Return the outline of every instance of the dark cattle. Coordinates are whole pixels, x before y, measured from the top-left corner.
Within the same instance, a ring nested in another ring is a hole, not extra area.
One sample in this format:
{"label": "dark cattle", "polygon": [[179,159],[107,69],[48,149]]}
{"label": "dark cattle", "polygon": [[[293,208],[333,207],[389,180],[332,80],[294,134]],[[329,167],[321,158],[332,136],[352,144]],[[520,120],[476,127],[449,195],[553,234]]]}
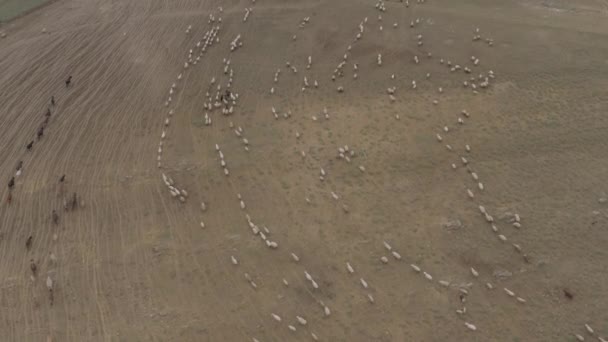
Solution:
{"label": "dark cattle", "polygon": [[60,178],[59,182],[62,183],[66,180],[65,179],[66,175],[64,173]]}
{"label": "dark cattle", "polygon": [[17,165],[16,171],[17,170],[18,170],[22,169],[23,165],[23,161],[19,161]]}
{"label": "dark cattle", "polygon": [[12,177],[9,181],[8,185],[9,189],[12,189],[14,187],[15,183],[14,177]]}
{"label": "dark cattle", "polygon": [[33,259],[31,259],[30,262],[30,268],[34,276],[36,276],[37,268],[37,267]]}
{"label": "dark cattle", "polygon": [[57,225],[59,222],[59,217],[55,210],[53,210],[52,213],[52,219],[54,224]]}
{"label": "dark cattle", "polygon": [[26,244],[25,245],[27,250],[29,251],[31,248],[32,244],[33,236],[30,235],[26,241]]}
{"label": "dark cattle", "polygon": [[44,133],[44,128],[42,127],[40,127],[37,133],[37,139],[40,140]]}
{"label": "dark cattle", "polygon": [[29,152],[32,148],[34,143],[34,141],[31,141],[27,146],[26,144],[26,148]]}
{"label": "dark cattle", "polygon": [[55,99],[53,95],[51,98],[51,102],[52,106],[55,106]]}
{"label": "dark cattle", "polygon": [[65,82],[67,88],[68,86],[69,88],[69,86],[71,83],[72,78],[71,74]]}
{"label": "dark cattle", "polygon": [[77,198],[77,194],[75,193],[74,192],[72,197],[71,204],[71,209],[73,210],[77,208],[78,204]]}

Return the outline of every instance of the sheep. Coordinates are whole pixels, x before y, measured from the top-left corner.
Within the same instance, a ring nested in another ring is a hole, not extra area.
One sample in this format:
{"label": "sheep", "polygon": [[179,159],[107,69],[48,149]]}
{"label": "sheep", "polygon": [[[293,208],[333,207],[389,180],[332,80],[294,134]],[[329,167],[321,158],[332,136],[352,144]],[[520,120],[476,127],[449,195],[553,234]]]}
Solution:
{"label": "sheep", "polygon": [[383,242],[384,247],[390,252],[391,250],[392,252],[392,247],[388,242],[384,241]]}
{"label": "sheep", "polygon": [[370,294],[367,294],[368,299],[372,304],[375,303],[374,297]]}
{"label": "sheep", "polygon": [[418,266],[414,264],[412,264],[410,265],[413,270],[414,268],[414,271],[419,272],[421,272],[421,268]]}
{"label": "sheep", "polygon": [[380,259],[381,262],[385,264],[389,263],[388,262],[388,258],[386,256],[382,256]]}
{"label": "sheep", "polygon": [[467,194],[469,198],[473,199],[474,197],[474,193],[469,189],[465,190],[467,191]]}
{"label": "sheep", "polygon": [[466,322],[464,322],[465,326],[470,330],[475,331],[477,330],[477,327],[474,325],[470,323]]}
{"label": "sheep", "polygon": [[238,260],[233,256],[231,256],[231,261],[233,265],[238,265]]}
{"label": "sheep", "polygon": [[324,313],[326,317],[329,316],[330,316],[331,312],[329,308],[326,306],[324,306]]}
{"label": "sheep", "polygon": [[431,275],[428,273],[427,272],[423,272],[424,275],[426,279],[431,280],[433,279]]}
{"label": "sheep", "polygon": [[307,322],[304,318],[300,316],[296,316],[296,318],[301,325],[305,326],[307,323]]}
{"label": "sheep", "polygon": [[517,244],[514,243],[512,244],[515,249],[519,252],[521,253],[522,249],[521,246],[520,246]]}
{"label": "sheep", "polygon": [[479,273],[472,267],[471,266],[470,270],[472,274],[474,277],[478,277],[479,275]]}
{"label": "sheep", "polygon": [[391,253],[396,260],[401,260],[401,255],[397,252],[396,251],[392,251],[392,253]]}
{"label": "sheep", "polygon": [[246,11],[243,19],[243,22],[246,22],[249,16],[252,11],[252,9],[250,8],[246,8],[245,11]]}
{"label": "sheep", "polygon": [[352,273],[350,274],[354,273],[354,269],[348,261],[346,264],[346,267],[349,273]]}
{"label": "sheep", "polygon": [[296,262],[299,262],[300,259],[299,258],[295,253],[291,253],[291,254],[292,259]]}
{"label": "sheep", "polygon": [[377,62],[378,66],[381,66],[382,64],[382,55],[380,54],[378,54],[377,58]]}
{"label": "sheep", "polygon": [[276,314],[272,313],[271,312],[271,317],[278,322],[281,322],[282,320],[280,316]]}

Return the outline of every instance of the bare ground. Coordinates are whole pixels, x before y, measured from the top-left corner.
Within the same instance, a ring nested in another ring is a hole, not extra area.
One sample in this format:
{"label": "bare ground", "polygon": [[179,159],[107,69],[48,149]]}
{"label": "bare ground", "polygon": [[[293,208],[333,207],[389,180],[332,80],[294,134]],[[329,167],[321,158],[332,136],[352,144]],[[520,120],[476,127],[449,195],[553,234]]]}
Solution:
{"label": "bare ground", "polygon": [[[6,183],[14,175],[17,162],[23,160],[23,174],[17,178],[10,205],[6,185],[0,192],[0,336],[7,341],[247,341],[309,341],[313,332],[323,341],[575,341],[575,333],[592,340],[608,335],[608,251],[608,211],[606,177],[608,170],[608,4],[604,1],[461,1],[429,0],[423,4],[387,2],[384,14],[375,9],[372,1],[161,1],[62,0],[0,28],[8,35],[0,41],[0,170]],[[229,58],[234,72],[233,91],[240,95],[232,116],[212,111],[213,125],[204,126],[205,93],[213,76],[225,86],[222,58]],[[188,53],[210,28],[209,13],[222,18],[219,43],[209,48],[199,63],[183,70]],[[249,228],[245,214],[261,227],[267,226],[279,247],[271,250]],[[475,94],[461,82],[493,69],[491,85]],[[185,204],[170,196],[161,177],[163,172],[189,193]],[[34,139],[53,95],[57,102],[41,140]],[[62,199],[75,191],[84,202],[77,210],[64,211]],[[500,240],[479,212],[480,203],[491,213],[506,242]],[[352,43],[343,77],[331,82],[331,75]],[[339,147],[346,144],[356,152],[350,163],[337,157]],[[518,229],[501,218],[506,212],[519,213],[522,227]],[[220,144],[231,174],[224,176],[214,144]],[[48,275],[54,280],[54,304],[50,306],[45,281]],[[472,75],[450,71],[446,61],[473,69]],[[157,150],[162,130],[166,130],[160,170],[157,166]],[[234,131],[239,125],[250,144],[248,153]],[[241,35],[244,46],[230,54],[229,42]],[[164,106],[172,82],[178,85],[170,107]],[[365,33],[359,42],[351,43],[366,16]],[[399,262],[382,245],[385,240],[402,256]],[[408,265],[417,264],[434,278],[431,282]],[[320,85],[301,92],[304,76]],[[459,219],[463,227],[449,231],[442,224]],[[456,122],[463,108],[471,115],[462,126]],[[395,102],[391,103],[385,89],[396,85]],[[523,304],[505,294],[504,287],[527,301]],[[469,172],[477,173],[485,188],[481,192]],[[162,125],[171,107],[175,112],[167,129]],[[308,271],[320,287],[315,290],[303,274]],[[464,304],[458,296],[462,285],[469,290]],[[37,263],[37,277],[31,279],[30,259]],[[51,211],[60,212],[59,225],[53,225]],[[284,66],[287,60],[299,69],[297,75]],[[247,22],[242,22],[246,7],[254,8]],[[57,180],[66,173],[63,196]],[[585,331],[585,322],[595,329],[596,338]],[[496,271],[508,271],[513,275],[497,279]],[[67,89],[62,82],[73,74],[73,84]],[[356,274],[348,274],[344,263],[351,262]],[[353,63],[359,63],[358,79],[353,79]],[[258,286],[255,290],[244,277],[246,272]],[[306,318],[307,326],[297,324],[296,315]],[[240,209],[237,194],[241,194],[247,208]],[[383,66],[376,66],[377,53],[383,54]],[[477,27],[483,40],[471,41]],[[324,181],[318,180],[321,167],[328,173]],[[463,322],[475,324],[477,331],[468,331]],[[438,284],[439,279],[453,283],[448,289]],[[418,17],[422,21],[412,29],[408,23]],[[272,77],[279,67],[282,71],[275,85]],[[302,29],[298,27],[304,16],[311,19]],[[424,45],[416,46],[417,35],[422,33]],[[321,301],[332,310],[325,318]],[[470,60],[471,54],[481,59],[477,67]],[[274,106],[281,117],[275,120],[270,109]],[[359,278],[365,278],[370,288],[362,288]],[[466,188],[476,193],[473,200],[467,197]],[[31,250],[24,246],[31,234]],[[322,118],[325,106],[331,118]],[[30,152],[24,146],[36,140]],[[208,203],[203,214],[199,202]],[[308,55],[314,62],[306,69]]]}

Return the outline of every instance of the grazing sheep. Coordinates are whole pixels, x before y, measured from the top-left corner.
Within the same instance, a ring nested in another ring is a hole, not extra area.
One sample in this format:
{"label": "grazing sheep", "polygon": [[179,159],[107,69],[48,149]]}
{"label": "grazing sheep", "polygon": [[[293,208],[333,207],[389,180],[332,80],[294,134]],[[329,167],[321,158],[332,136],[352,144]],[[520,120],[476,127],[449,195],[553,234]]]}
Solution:
{"label": "grazing sheep", "polygon": [[392,247],[391,246],[388,242],[384,241],[383,240],[383,244],[385,248],[389,251],[392,251]]}
{"label": "grazing sheep", "polygon": [[299,258],[295,253],[291,253],[291,254],[292,259],[296,262],[299,262],[300,259]]}

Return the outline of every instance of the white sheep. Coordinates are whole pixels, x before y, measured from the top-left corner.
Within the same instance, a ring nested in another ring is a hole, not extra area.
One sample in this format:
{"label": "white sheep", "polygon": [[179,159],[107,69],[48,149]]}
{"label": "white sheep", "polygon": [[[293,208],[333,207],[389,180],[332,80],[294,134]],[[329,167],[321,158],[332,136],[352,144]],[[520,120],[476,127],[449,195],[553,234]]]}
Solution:
{"label": "white sheep", "polygon": [[291,253],[291,254],[292,259],[296,262],[299,262],[300,259],[299,258],[295,253]]}
{"label": "white sheep", "polygon": [[392,251],[392,247],[388,242],[384,241],[383,242],[384,247],[388,250],[386,251]]}

